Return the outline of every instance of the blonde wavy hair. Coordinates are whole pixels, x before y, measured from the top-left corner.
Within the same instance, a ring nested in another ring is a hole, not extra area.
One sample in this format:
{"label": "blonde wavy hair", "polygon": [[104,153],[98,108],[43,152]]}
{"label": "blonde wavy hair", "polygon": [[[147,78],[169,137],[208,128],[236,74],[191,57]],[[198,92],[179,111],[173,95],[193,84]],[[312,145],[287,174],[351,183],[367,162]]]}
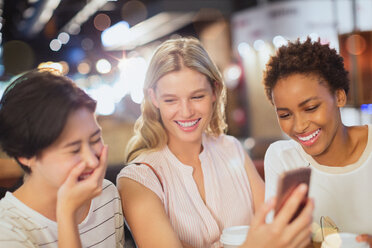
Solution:
{"label": "blonde wavy hair", "polygon": [[141,105],[141,115],[136,122],[134,128],[135,133],[128,143],[125,156],[126,162],[131,161],[143,152],[155,151],[163,148],[168,143],[168,137],[166,131],[163,126],[159,111],[152,103],[149,93],[149,88],[155,91],[158,80],[162,77],[171,72],[178,71],[185,67],[195,70],[206,76],[216,96],[216,100],[213,104],[213,111],[210,123],[207,127],[206,133],[210,135],[217,136],[225,132],[227,128],[225,120],[226,88],[220,72],[198,40],[194,38],[180,38],[168,40],[161,44],[156,50],[150,62],[146,75],[144,86],[144,99]]}

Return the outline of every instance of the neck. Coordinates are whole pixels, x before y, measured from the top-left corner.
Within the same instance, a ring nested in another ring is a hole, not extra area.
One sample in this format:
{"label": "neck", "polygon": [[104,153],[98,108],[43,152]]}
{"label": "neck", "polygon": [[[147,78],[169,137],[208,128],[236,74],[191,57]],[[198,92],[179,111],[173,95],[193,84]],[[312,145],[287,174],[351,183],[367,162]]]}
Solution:
{"label": "neck", "polygon": [[317,156],[313,156],[314,160],[321,164],[329,166],[345,166],[352,163],[354,159],[353,154],[355,150],[355,145],[351,135],[350,134],[349,128],[341,124],[326,151],[321,154]]}
{"label": "neck", "polygon": [[179,161],[186,165],[189,165],[194,167],[198,165],[200,163],[199,160],[199,155],[203,149],[201,139],[200,141],[192,143],[174,142],[170,142],[169,141],[168,146],[171,152],[177,157]]}
{"label": "neck", "polygon": [[52,221],[56,221],[56,216],[57,194],[57,190],[51,190],[47,187],[41,187],[41,185],[34,180],[32,174],[25,179],[24,184],[18,189],[14,192],[14,196],[26,205],[37,212],[41,214]]}

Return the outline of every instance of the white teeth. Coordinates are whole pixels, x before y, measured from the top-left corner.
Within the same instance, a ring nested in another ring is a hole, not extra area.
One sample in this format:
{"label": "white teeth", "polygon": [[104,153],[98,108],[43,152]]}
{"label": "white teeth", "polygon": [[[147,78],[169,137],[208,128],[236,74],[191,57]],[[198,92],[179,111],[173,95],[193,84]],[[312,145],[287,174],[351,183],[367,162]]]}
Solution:
{"label": "white teeth", "polygon": [[307,141],[313,138],[317,135],[319,134],[320,130],[321,129],[317,129],[316,131],[309,135],[305,137],[296,136],[302,141]]}
{"label": "white teeth", "polygon": [[176,121],[177,123],[178,124],[183,127],[190,127],[195,125],[200,119],[196,119],[198,120],[187,122],[182,122]]}

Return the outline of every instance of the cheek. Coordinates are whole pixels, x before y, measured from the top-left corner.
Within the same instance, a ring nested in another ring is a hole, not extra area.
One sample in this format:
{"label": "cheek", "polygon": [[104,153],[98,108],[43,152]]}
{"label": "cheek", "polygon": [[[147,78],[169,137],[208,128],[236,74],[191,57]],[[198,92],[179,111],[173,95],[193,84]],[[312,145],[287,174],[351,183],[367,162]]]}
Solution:
{"label": "cheek", "polygon": [[160,106],[159,109],[160,115],[163,122],[173,118],[176,114],[177,112],[177,108],[174,104],[174,106]]}
{"label": "cheek", "polygon": [[289,120],[284,120],[278,119],[279,124],[283,132],[289,135],[291,128],[291,121]]}

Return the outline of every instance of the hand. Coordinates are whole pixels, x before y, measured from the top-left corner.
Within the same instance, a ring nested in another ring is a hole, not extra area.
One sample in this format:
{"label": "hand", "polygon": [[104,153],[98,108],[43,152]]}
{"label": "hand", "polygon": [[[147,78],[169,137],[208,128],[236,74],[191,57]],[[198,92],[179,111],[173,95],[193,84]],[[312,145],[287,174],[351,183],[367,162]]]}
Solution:
{"label": "hand", "polygon": [[356,242],[364,242],[368,243],[371,248],[372,246],[372,235],[364,234],[357,236],[356,240],[358,241]]}
{"label": "hand", "polygon": [[65,216],[74,216],[79,208],[102,192],[102,184],[105,174],[107,166],[107,155],[108,147],[104,146],[101,152],[99,161],[99,165],[94,170],[92,174],[87,178],[83,180],[79,181],[78,177],[82,174],[86,167],[86,163],[82,161],[71,170],[67,178],[58,191],[57,198],[57,220],[58,218],[58,214]]}
{"label": "hand", "polygon": [[301,185],[295,189],[295,190],[285,204],[272,223],[266,223],[265,221],[267,214],[275,207],[275,199],[271,199],[258,210],[252,222],[245,242],[242,247],[268,248],[279,247],[291,248],[304,247],[310,243],[312,216],[314,206],[313,202],[310,198],[305,207],[300,214],[294,221],[290,222],[291,218],[296,211],[307,191],[307,185]]}

